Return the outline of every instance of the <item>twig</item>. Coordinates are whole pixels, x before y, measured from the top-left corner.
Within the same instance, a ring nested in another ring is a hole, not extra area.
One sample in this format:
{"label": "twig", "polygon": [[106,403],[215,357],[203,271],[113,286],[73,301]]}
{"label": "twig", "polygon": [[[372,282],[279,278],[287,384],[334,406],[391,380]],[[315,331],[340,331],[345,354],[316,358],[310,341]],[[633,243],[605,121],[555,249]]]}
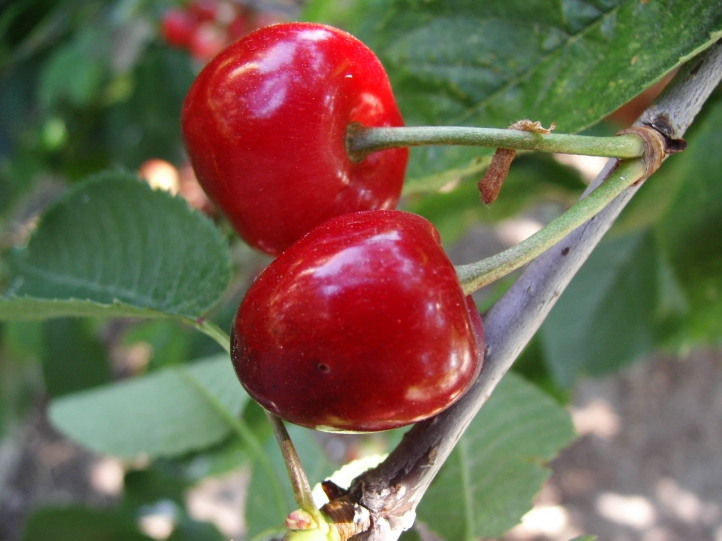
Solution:
{"label": "twig", "polygon": [[[371,512],[371,527],[366,533],[366,539],[372,541],[393,541],[414,522],[416,507],[432,480],[475,415],[489,397],[496,386],[537,330],[567,285],[638,188],[634,186],[624,191],[599,214],[564,239],[557,248],[549,250],[533,261],[510,289],[494,306],[486,318],[487,354],[483,371],[471,390],[456,404],[436,417],[416,425],[408,432],[400,444],[381,465],[356,479],[350,489],[353,499]],[[683,68],[657,102],[640,117],[638,124],[652,125],[672,139],[680,139],[712,91],[722,78],[722,46],[718,43]],[[612,159],[589,189],[594,188],[605,179],[617,162]]]}

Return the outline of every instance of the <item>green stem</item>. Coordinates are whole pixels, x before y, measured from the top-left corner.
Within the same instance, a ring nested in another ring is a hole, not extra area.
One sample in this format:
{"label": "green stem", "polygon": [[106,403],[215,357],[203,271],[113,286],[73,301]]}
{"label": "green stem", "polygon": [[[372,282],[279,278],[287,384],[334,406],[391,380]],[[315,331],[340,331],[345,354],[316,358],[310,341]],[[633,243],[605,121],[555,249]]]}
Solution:
{"label": "green stem", "polygon": [[187,373],[181,369],[180,374],[199,391],[231,428],[236,435],[245,443],[252,458],[258,461],[268,475],[281,518],[285,519],[288,509],[282,486],[275,470],[268,456],[260,442],[248,425],[241,419],[236,417],[223,406],[214,394]]}
{"label": "green stem", "polygon": [[268,476],[276,502],[276,504],[280,512],[281,520],[285,520],[288,510],[286,499],[278,475],[266,453],[258,439],[248,425],[240,419],[232,417],[227,420],[232,421],[231,425],[236,433],[246,444],[250,448],[252,457],[260,462],[259,463]]}
{"label": "green stem", "polygon": [[347,150],[352,160],[360,161],[373,152],[397,147],[437,145],[458,145],[538,151],[629,159],[643,156],[644,150],[641,137],[632,134],[610,137],[598,137],[564,134],[542,134],[512,129],[500,129],[465,127],[411,127],[377,128],[351,125],[347,134]]}
{"label": "green stem", "polygon": [[[235,433],[247,446],[252,457],[259,462],[269,478],[277,505],[283,519],[285,519],[288,510],[283,490],[277,474],[261,443],[247,424],[241,419],[234,416],[204,387],[193,378],[181,371],[187,378],[206,398],[229,425]],[[230,337],[215,324],[202,318],[189,322],[195,327],[212,338],[224,348],[226,352],[230,353]]]}
{"label": "green stem", "polygon": [[266,415],[272,427],[284,459],[296,502],[300,508],[312,515],[320,525],[325,522],[314,502],[310,485],[296,450],[283,422],[280,418],[266,410]]}
{"label": "green stem", "polygon": [[230,353],[230,337],[214,323],[203,318],[199,318],[196,320],[189,321],[189,323],[205,334],[213,339],[228,353]]}
{"label": "green stem", "polygon": [[[275,435],[283,457],[291,483],[295,499],[300,508],[312,515],[320,525],[326,523],[314,503],[310,484],[303,468],[299,457],[282,420],[268,411],[264,410]],[[281,509],[285,509],[285,499],[272,466],[261,446],[254,434],[242,420],[226,415],[227,420],[238,434],[252,449],[252,454],[259,460],[274,484],[274,490]],[[230,353],[230,337],[215,324],[202,318],[200,318],[192,323],[197,329],[211,337]]]}
{"label": "green stem", "polygon": [[560,241],[571,232],[594,216],[626,188],[643,178],[646,173],[646,167],[643,158],[621,162],[614,171],[601,185],[563,214],[555,219],[538,232],[508,249],[496,255],[472,264],[457,266],[456,269],[466,295],[506,275],[530,261]]}

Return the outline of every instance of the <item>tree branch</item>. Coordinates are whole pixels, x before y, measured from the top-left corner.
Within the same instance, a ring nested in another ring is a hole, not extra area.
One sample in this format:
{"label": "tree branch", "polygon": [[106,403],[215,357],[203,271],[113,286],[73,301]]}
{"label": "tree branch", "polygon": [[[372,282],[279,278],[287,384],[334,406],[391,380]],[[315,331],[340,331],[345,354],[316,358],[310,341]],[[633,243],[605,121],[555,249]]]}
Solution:
{"label": "tree branch", "polygon": [[[468,393],[453,406],[435,417],[414,426],[384,462],[355,480],[350,490],[351,499],[370,511],[372,517],[362,517],[369,527],[365,534],[367,541],[393,541],[414,522],[416,508],[431,482],[473,418],[540,326],[564,289],[639,187],[634,185],[622,193],[601,212],[569,235],[556,246],[535,259],[507,292],[494,306],[485,318],[487,352],[484,367],[478,379]],[[722,77],[722,45],[718,43],[683,67],[662,96],[637,120],[637,125],[651,125],[671,139],[680,139]],[[588,191],[600,184],[616,166],[616,160],[610,160]]]}

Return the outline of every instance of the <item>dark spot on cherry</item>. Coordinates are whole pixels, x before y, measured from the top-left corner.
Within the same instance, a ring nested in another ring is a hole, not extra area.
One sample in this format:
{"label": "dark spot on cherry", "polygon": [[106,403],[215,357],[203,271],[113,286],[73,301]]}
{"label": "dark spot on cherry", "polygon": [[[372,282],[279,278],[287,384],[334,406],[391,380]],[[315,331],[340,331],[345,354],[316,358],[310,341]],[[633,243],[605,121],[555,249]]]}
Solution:
{"label": "dark spot on cherry", "polygon": [[328,373],[330,372],[330,368],[327,364],[321,363],[320,362],[317,366],[320,372],[324,373]]}

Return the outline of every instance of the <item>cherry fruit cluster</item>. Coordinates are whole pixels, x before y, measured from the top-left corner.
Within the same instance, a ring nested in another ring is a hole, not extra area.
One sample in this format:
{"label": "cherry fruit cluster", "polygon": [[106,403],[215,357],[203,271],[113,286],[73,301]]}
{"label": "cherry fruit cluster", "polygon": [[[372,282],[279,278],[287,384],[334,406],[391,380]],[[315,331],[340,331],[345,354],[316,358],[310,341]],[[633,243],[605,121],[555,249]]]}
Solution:
{"label": "cherry fruit cluster", "polygon": [[240,306],[232,327],[232,360],[242,385],[263,407],[287,421],[320,430],[355,432],[387,430],[434,416],[457,400],[477,377],[483,360],[484,340],[480,316],[472,300],[465,297],[454,268],[442,248],[439,234],[431,223],[417,215],[393,209],[399,200],[409,152],[405,148],[378,151],[358,162],[349,158],[345,140],[350,126],[390,127],[404,125],[385,72],[378,58],[356,38],[338,29],[311,23],[287,23],[259,29],[226,47],[202,70],[187,95],[181,116],[184,141],[199,182],[245,241],[257,249],[278,256],[251,286]]}
{"label": "cherry fruit cluster", "polygon": [[230,0],[193,0],[186,6],[169,8],[162,14],[160,27],[161,35],[167,44],[179,48],[187,49],[195,60],[204,64],[230,43],[257,28],[280,22],[276,17]]}

